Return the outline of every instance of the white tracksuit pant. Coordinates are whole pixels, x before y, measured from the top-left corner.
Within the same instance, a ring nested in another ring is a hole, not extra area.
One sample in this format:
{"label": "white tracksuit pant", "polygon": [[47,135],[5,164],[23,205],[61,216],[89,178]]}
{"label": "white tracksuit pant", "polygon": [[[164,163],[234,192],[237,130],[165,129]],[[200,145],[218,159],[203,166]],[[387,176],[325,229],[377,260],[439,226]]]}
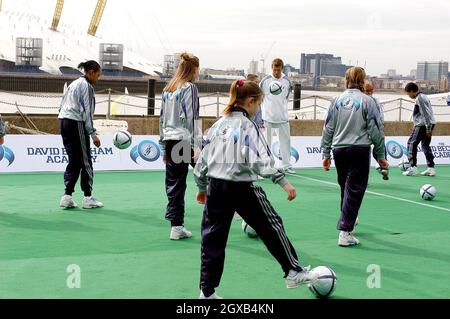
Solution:
{"label": "white tracksuit pant", "polygon": [[[280,152],[282,160],[282,169],[285,169],[292,166],[290,164],[291,151],[290,153],[291,148],[290,137],[290,127],[289,122],[281,123],[272,123],[265,121],[265,125],[266,129],[265,128],[266,137],[268,144],[272,151],[272,139],[274,132],[278,136],[280,147]],[[274,154],[275,157],[278,157],[279,154]]]}

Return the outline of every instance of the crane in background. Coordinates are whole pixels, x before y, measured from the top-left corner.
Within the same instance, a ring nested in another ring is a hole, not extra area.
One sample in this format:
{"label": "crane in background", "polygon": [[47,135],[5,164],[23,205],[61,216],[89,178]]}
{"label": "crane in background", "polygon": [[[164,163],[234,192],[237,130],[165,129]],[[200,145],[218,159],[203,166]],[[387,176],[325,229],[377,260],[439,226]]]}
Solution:
{"label": "crane in background", "polygon": [[88,33],[89,34],[93,36],[95,36],[102,17],[103,12],[106,5],[107,0],[98,0],[89,26]]}
{"label": "crane in background", "polygon": [[[54,14],[52,24],[50,28],[51,30],[56,31],[60,21],[61,16],[64,3],[64,0],[57,0],[57,4],[56,5]],[[0,4],[1,4],[1,0],[0,0]]]}
{"label": "crane in background", "polygon": [[260,60],[262,63],[262,74],[266,74],[265,61],[267,58],[270,52],[275,44],[275,41],[273,41],[269,48],[263,56],[262,54]]}

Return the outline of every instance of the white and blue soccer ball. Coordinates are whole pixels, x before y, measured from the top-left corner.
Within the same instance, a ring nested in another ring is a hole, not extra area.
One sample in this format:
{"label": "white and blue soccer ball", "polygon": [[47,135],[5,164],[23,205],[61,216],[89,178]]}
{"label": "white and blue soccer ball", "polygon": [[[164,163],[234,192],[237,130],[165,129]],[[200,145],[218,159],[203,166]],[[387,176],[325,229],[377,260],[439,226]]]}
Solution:
{"label": "white and blue soccer ball", "polygon": [[421,187],[420,192],[421,198],[424,200],[433,200],[437,194],[437,189],[432,185],[430,184],[426,184]]}
{"label": "white and blue soccer ball", "polygon": [[321,298],[327,298],[331,296],[334,291],[336,287],[336,282],[337,278],[335,272],[331,268],[324,266],[319,266],[310,270],[317,276],[317,280],[312,283],[308,284],[309,289],[316,297]]}
{"label": "white and blue soccer ball", "polygon": [[132,136],[128,131],[124,130],[120,130],[116,132],[113,137],[113,144],[119,149],[125,149],[129,147],[131,145],[132,141]]}
{"label": "white and blue soccer ball", "polygon": [[270,93],[273,95],[278,95],[282,93],[282,84],[278,81],[272,81],[269,86]]}
{"label": "white and blue soccer ball", "polygon": [[408,159],[407,158],[403,158],[398,164],[399,169],[404,172],[405,171],[409,168],[410,168],[410,163]]}

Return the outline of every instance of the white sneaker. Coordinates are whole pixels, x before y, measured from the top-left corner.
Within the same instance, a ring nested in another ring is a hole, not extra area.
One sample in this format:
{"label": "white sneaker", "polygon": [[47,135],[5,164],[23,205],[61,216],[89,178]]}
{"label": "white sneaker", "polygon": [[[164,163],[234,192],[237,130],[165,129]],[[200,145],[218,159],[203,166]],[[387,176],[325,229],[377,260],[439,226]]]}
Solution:
{"label": "white sneaker", "polygon": [[420,174],[423,176],[435,176],[436,174],[435,169],[430,167],[428,168]]}
{"label": "white sneaker", "polygon": [[192,233],[182,226],[175,226],[171,228],[170,239],[173,240],[178,240],[192,237]]}
{"label": "white sneaker", "polygon": [[285,169],[285,172],[291,174],[296,174],[297,172],[291,167],[289,167]]}
{"label": "white sneaker", "polygon": [[204,295],[202,291],[200,293],[199,299],[224,299],[218,295],[215,293],[214,293],[211,295],[207,297]]}
{"label": "white sneaker", "polygon": [[352,246],[357,245],[359,244],[359,240],[350,232],[341,231],[339,235],[338,245],[344,247]]}
{"label": "white sneaker", "polygon": [[303,267],[303,269],[301,272],[293,270],[290,270],[288,275],[285,279],[286,284],[288,289],[296,288],[301,284],[306,284],[311,283],[317,280],[317,274],[314,274],[311,270],[311,266],[306,266],[308,267]]}
{"label": "white sneaker", "polygon": [[409,167],[406,171],[402,173],[405,176],[413,176],[419,174],[419,172],[417,168],[418,167]]}
{"label": "white sneaker", "polygon": [[69,208],[76,208],[77,206],[76,202],[73,199],[71,195],[63,195],[61,198],[60,203],[60,207]]}
{"label": "white sneaker", "polygon": [[104,206],[103,203],[94,198],[95,197],[89,196],[91,197],[84,197],[83,200],[83,207],[84,209],[99,208]]}

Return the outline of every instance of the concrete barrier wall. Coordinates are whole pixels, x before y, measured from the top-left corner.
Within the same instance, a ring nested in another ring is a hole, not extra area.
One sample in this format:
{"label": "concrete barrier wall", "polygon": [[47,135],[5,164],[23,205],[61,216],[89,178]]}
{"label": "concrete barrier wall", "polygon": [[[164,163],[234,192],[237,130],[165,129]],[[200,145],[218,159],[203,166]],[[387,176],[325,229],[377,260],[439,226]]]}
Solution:
{"label": "concrete barrier wall", "polygon": [[[121,116],[114,119],[127,121],[130,133],[140,135],[159,135],[159,116]],[[323,120],[290,120],[290,130],[292,136],[319,136],[322,134]],[[59,121],[55,115],[29,115],[29,117],[37,127],[41,131],[53,134],[59,134]],[[412,122],[385,122],[385,134],[388,136],[409,136],[412,126]],[[17,126],[22,127],[29,128],[23,118],[19,115],[3,115],[3,119]],[[434,133],[435,135],[446,136],[450,136],[450,122],[437,123]],[[203,130],[208,129],[217,119],[213,117],[202,118],[202,126]],[[11,129],[10,134],[20,134]],[[104,119],[103,116],[98,118]]]}
{"label": "concrete barrier wall", "polygon": [[[69,84],[80,76],[72,75],[61,75],[61,76],[42,74],[0,74],[0,90],[16,92],[31,92],[62,93],[63,89],[65,83]],[[110,77],[102,77],[95,87],[96,91],[104,90],[109,88],[123,92],[126,87],[131,94],[147,94],[148,90],[148,78]],[[203,80],[195,82],[200,93],[205,93],[220,92],[225,93],[229,92],[231,81],[222,81]],[[160,94],[167,82],[156,78],[155,89],[156,94]]]}

